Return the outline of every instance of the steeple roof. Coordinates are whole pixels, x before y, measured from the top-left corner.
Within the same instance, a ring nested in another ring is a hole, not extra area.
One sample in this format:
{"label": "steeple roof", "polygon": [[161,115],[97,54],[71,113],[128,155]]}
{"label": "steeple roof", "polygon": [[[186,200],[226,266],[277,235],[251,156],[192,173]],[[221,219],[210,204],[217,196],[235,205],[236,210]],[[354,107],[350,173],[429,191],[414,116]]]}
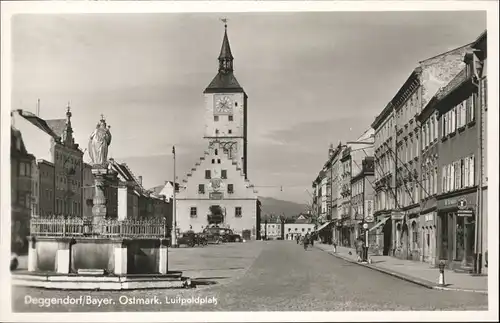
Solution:
{"label": "steeple roof", "polygon": [[235,58],[232,55],[230,46],[227,34],[227,25],[225,25],[225,31],[222,44],[220,53],[219,58],[219,60],[224,59],[229,59],[231,60]]}
{"label": "steeple roof", "polygon": [[225,24],[225,30],[222,44],[220,54],[218,58],[219,64],[219,68],[218,73],[205,90],[204,93],[215,93],[223,91],[226,92],[244,92],[243,88],[239,84],[233,73],[233,62],[234,58],[232,54],[228,37],[227,32],[227,24]]}

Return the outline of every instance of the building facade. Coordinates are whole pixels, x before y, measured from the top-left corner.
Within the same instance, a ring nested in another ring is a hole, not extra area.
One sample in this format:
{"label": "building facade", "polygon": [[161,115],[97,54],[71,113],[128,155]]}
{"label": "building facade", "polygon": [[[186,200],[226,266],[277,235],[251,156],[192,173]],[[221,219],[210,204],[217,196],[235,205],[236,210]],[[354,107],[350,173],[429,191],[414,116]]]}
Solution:
{"label": "building facade", "polygon": [[207,148],[204,154],[187,175],[182,187],[176,198],[177,227],[182,231],[192,230],[199,232],[208,225],[213,224],[223,225],[242,235],[244,239],[256,238],[260,233],[260,205],[256,192],[248,179],[247,158],[247,150],[248,108],[247,95],[236,79],[233,73],[233,58],[227,34],[227,25],[219,58],[219,70],[216,76],[204,91],[205,101],[205,139],[207,143]]}
{"label": "building facade", "polygon": [[38,213],[32,215],[35,216],[50,216],[55,214],[55,205],[54,201],[55,191],[55,176],[54,167],[53,163],[45,160],[40,159],[37,160],[38,178],[38,207]]}
{"label": "building facade", "polygon": [[419,62],[418,66],[412,73],[383,111],[372,124],[375,131],[376,185],[376,201],[377,233],[383,236],[383,253],[392,255],[399,258],[419,260],[421,256],[421,245],[420,218],[421,210],[420,195],[422,191],[420,157],[421,147],[420,126],[416,121],[416,117],[440,88],[444,86],[464,68],[463,56],[471,45],[467,45]]}
{"label": "building facade", "polygon": [[[351,204],[354,215],[356,227],[355,228],[356,232],[355,236],[365,238],[365,232],[373,227],[374,223],[374,199],[375,191],[373,186],[374,178],[374,156],[369,156],[362,159],[359,172],[357,170],[351,181],[352,190],[351,195]],[[369,235],[368,247],[376,245],[376,236],[372,235]],[[362,226],[365,224],[369,225],[366,229]]]}
{"label": "building facade", "polygon": [[[32,151],[38,160],[44,160],[50,162],[53,166],[54,177],[53,196],[49,195],[48,199],[53,200],[54,206],[53,210],[56,215],[75,216],[81,216],[82,208],[82,202],[83,152],[75,142],[73,136],[73,129],[71,123],[72,114],[68,106],[66,114],[66,119],[55,119],[45,120],[28,111],[16,110],[12,112],[12,124],[22,132],[24,140],[29,151]],[[44,203],[46,206],[49,200],[41,201],[41,199],[46,199],[43,194],[41,196],[39,188],[37,191],[37,205]],[[38,178],[38,183],[40,183],[40,178]],[[37,172],[40,175],[39,169]]]}
{"label": "building facade", "polygon": [[32,198],[32,166],[36,158],[27,151],[20,131],[11,127],[11,216],[11,251],[19,254],[23,254],[27,253],[28,247],[27,237],[29,236],[29,221],[31,216]]}
{"label": "building facade", "polygon": [[[486,228],[484,224],[487,220],[487,209],[483,203],[485,186],[484,147],[485,133],[483,127],[486,107],[485,92],[486,82],[483,73],[485,54],[479,49],[467,52],[464,56],[465,66],[458,75],[439,91],[430,103],[439,113],[438,159],[437,228],[437,256],[439,260],[444,260],[450,268],[468,271],[481,272],[485,264],[484,257]],[[480,48],[480,42],[484,42],[483,47],[485,51],[486,35],[484,32],[472,46]]]}
{"label": "building facade", "polygon": [[284,239],[287,240],[294,240],[298,237],[301,236],[305,236],[308,232],[310,235],[313,231],[314,233],[315,224],[311,223],[285,223],[284,226],[284,235],[285,235]]}

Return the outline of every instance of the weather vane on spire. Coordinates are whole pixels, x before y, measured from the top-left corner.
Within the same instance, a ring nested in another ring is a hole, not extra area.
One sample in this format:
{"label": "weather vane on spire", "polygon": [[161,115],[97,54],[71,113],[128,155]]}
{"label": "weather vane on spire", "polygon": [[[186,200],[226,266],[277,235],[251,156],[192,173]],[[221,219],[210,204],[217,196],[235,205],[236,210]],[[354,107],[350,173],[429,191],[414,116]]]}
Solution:
{"label": "weather vane on spire", "polygon": [[227,26],[228,18],[224,17],[225,18],[220,18],[220,19],[224,24],[225,28],[227,28]]}

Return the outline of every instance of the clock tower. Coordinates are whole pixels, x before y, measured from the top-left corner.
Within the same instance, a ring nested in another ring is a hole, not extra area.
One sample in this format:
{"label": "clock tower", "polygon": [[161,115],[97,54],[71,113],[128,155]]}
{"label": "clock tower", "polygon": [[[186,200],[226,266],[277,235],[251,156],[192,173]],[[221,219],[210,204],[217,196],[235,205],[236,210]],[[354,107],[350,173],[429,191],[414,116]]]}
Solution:
{"label": "clock tower", "polygon": [[218,60],[219,64],[218,73],[205,90],[204,92],[205,102],[205,131],[204,138],[208,141],[208,145],[213,148],[222,149],[243,171],[245,178],[247,177],[247,95],[236,79],[233,72],[233,58],[227,34],[227,23],[226,25],[221,50]]}

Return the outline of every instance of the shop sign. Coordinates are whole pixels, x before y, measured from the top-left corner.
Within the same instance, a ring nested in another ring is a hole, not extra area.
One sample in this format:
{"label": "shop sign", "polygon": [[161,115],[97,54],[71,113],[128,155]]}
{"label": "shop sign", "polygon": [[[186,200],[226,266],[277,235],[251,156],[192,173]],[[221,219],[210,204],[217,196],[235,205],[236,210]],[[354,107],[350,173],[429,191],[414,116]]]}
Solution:
{"label": "shop sign", "polygon": [[457,205],[460,210],[465,210],[467,207],[467,200],[464,198],[462,198],[458,200]]}
{"label": "shop sign", "polygon": [[471,210],[460,210],[457,212],[457,216],[462,217],[472,217],[473,215],[473,211]]}
{"label": "shop sign", "polygon": [[404,212],[397,211],[393,211],[391,214],[391,218],[394,220],[402,220],[404,216]]}

